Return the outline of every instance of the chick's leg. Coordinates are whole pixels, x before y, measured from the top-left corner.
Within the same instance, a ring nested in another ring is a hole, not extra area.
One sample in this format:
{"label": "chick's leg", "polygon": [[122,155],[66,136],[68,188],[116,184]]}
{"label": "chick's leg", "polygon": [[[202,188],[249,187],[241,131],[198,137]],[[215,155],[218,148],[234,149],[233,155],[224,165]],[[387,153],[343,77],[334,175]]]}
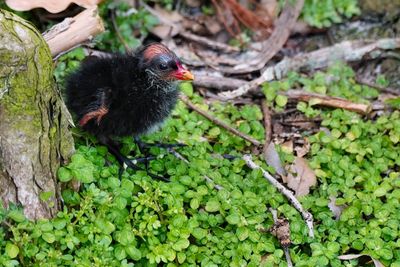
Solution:
{"label": "chick's leg", "polygon": [[169,150],[176,147],[182,147],[187,145],[178,143],[174,144],[158,143],[159,142],[153,143],[146,143],[142,141],[139,137],[135,136],[134,138],[133,136],[134,141],[138,147],[139,153],[143,155],[143,157],[139,158],[135,158],[135,160],[139,161],[144,162],[145,166],[146,166],[146,170],[148,169],[148,165],[150,161],[156,158],[155,156],[150,155],[149,150],[152,147],[158,147],[162,148],[167,149],[168,152],[170,152]]}
{"label": "chick's leg", "polygon": [[[106,146],[111,154],[115,156],[120,165],[119,175],[120,179],[125,168],[124,165],[134,170],[145,170],[134,163],[134,160],[132,160],[123,155],[120,151],[119,145],[114,141],[110,138],[106,136],[99,136],[98,138],[100,142],[101,143]],[[167,178],[150,173],[147,170],[147,173],[151,178],[168,182],[169,180]]]}
{"label": "chick's leg", "polygon": [[182,147],[186,146],[185,144],[177,143],[171,143],[173,144],[157,142],[153,143],[146,143],[142,141],[139,137],[134,137],[134,140],[138,147],[140,152],[144,152],[150,148],[153,147],[157,147],[167,149],[178,147]]}

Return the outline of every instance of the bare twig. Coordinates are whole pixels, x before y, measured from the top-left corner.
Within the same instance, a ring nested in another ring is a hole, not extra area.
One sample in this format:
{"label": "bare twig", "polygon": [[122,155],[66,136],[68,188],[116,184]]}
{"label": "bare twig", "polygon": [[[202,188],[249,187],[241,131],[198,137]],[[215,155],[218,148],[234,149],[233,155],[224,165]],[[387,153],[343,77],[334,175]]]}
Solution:
{"label": "bare twig", "polygon": [[263,44],[263,51],[259,54],[249,62],[230,68],[217,67],[217,69],[225,73],[247,73],[259,70],[264,67],[267,62],[278,52],[279,52],[289,37],[292,29],[293,28],[302,9],[305,0],[297,0],[295,5],[292,4],[292,1],[287,0],[285,5],[281,14],[275,23],[275,27],[273,31],[269,37]]}
{"label": "bare twig", "polygon": [[274,223],[278,220],[277,211],[276,209],[270,208],[269,209],[273,217]]}
{"label": "bare twig", "polygon": [[368,254],[348,254],[346,255],[342,255],[338,256],[338,259],[343,260],[350,260],[358,258],[363,256],[367,256],[367,257],[371,258],[372,262],[373,262],[375,267],[386,267],[380,261],[375,259]]}
{"label": "bare twig", "polygon": [[42,34],[44,38],[48,44],[53,58],[57,57],[57,55],[74,47],[85,42],[92,40],[94,36],[104,31],[104,26],[98,12],[96,5],[95,7],[91,7],[83,11],[76,16],[72,18],[67,18],[62,22],[54,26],[49,30]]}
{"label": "bare twig", "polygon": [[384,93],[395,95],[400,95],[400,89],[397,89],[397,90],[393,88],[381,86],[372,82],[367,81],[357,77],[356,80],[357,83],[368,86],[369,87],[374,88]]}
{"label": "bare twig", "polygon": [[167,149],[169,153],[171,153],[173,155],[177,158],[181,160],[187,164],[189,164],[189,162],[184,156],[179,153],[174,149],[171,147]]}
{"label": "bare twig", "polygon": [[231,126],[230,126],[224,122],[214,117],[205,111],[199,108],[192,103],[186,96],[180,94],[180,98],[182,102],[183,102],[189,107],[214,123],[224,128],[235,135],[236,135],[251,143],[256,146],[260,146],[261,144],[259,141],[239,131]]}
{"label": "bare twig", "polygon": [[246,81],[238,79],[232,78],[222,77],[218,77],[202,75],[196,75],[196,72],[195,75],[196,79],[192,83],[196,86],[208,88],[212,88],[217,89],[221,91],[230,90],[240,87],[247,83]]}
{"label": "bare twig", "polygon": [[263,148],[263,154],[264,158],[267,163],[268,164],[274,167],[277,173],[281,175],[286,175],[285,169],[283,167],[280,160],[279,161],[279,156],[275,149],[274,145],[272,142],[271,144],[273,131],[272,124],[272,118],[270,109],[266,100],[261,100],[261,106],[263,114],[264,125],[265,131],[265,142]]}
{"label": "bare twig", "polygon": [[126,52],[132,51],[131,50],[131,49],[123,37],[120,31],[116,21],[115,14],[115,10],[111,10],[111,19],[114,30],[119,40],[123,45]]}
{"label": "bare twig", "polygon": [[288,247],[283,247],[283,248],[287,262],[288,267],[293,267],[293,264],[291,259],[290,252]]}
{"label": "bare twig", "polygon": [[358,61],[368,54],[372,57],[377,57],[380,53],[374,53],[383,50],[390,50],[400,48],[400,38],[389,38],[372,41],[358,40],[350,41],[346,41],[305,54],[300,54],[292,58],[285,58],[276,65],[266,68],[260,77],[233,91],[220,93],[220,95],[226,99],[232,99],[243,95],[256,88],[265,82],[277,79],[278,80],[285,76],[290,71],[311,70],[320,69],[326,67],[336,61],[340,60],[348,62]]}
{"label": "bare twig", "polygon": [[[168,148],[168,152],[169,152],[175,156],[177,158],[181,160],[187,164],[190,164],[190,162],[182,155],[174,149],[172,148]],[[213,180],[209,177],[206,175],[203,176],[208,183],[212,183],[214,184],[214,188],[218,190],[222,190],[224,188],[221,185],[215,184]]]}
{"label": "bare twig", "polygon": [[261,170],[265,178],[284,195],[285,195],[292,204],[301,214],[306,223],[307,226],[309,230],[309,236],[313,238],[314,237],[313,224],[313,218],[312,214],[304,210],[301,204],[296,198],[291,191],[284,186],[280,183],[271,175],[266,171],[255,163],[252,159],[251,155],[247,154],[243,156],[243,160],[246,162],[247,166],[251,168],[252,169]]}
{"label": "bare twig", "polygon": [[368,114],[371,110],[371,106],[366,104],[356,103],[350,101],[342,98],[334,97],[323,95],[312,93],[296,90],[288,90],[285,94],[288,98],[293,99],[299,101],[303,101],[307,102],[309,101],[313,101],[313,104],[337,108],[340,108],[362,114]]}
{"label": "bare twig", "polygon": [[214,49],[221,50],[222,50],[229,53],[230,52],[236,52],[240,51],[239,48],[235,47],[219,42],[214,41],[204,37],[196,35],[186,31],[181,31],[180,30],[179,35],[189,40],[194,41],[207,46]]}

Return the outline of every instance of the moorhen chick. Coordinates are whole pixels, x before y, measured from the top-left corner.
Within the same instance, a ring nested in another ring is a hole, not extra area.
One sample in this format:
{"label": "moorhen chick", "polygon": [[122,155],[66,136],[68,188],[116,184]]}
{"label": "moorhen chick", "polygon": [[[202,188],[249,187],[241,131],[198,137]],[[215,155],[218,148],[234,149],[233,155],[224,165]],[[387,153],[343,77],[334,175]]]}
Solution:
{"label": "moorhen chick", "polygon": [[97,137],[100,143],[104,144],[116,158],[122,167],[124,163],[129,167],[136,170],[142,169],[119,152],[119,144],[112,139],[115,137],[132,136],[136,138],[157,128],[170,114],[178,99],[178,81],[194,80],[194,76],[182,66],[181,62],[175,54],[165,46],[159,43],[153,43],[139,49],[135,52],[124,54],[114,54],[108,58],[95,58],[82,63],[78,70],[71,74],[66,81],[66,88],[67,106],[76,116],[80,126],[85,130]]}

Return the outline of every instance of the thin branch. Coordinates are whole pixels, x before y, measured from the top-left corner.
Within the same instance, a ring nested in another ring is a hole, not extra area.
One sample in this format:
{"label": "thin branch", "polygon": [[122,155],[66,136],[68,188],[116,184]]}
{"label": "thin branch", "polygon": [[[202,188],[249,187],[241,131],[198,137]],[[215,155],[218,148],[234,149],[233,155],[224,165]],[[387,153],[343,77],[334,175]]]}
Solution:
{"label": "thin branch", "polygon": [[132,51],[131,50],[131,49],[123,37],[120,31],[116,21],[115,14],[115,10],[111,10],[111,18],[112,24],[118,39],[122,43],[124,47],[126,52]]}
{"label": "thin branch", "polygon": [[54,26],[43,34],[44,38],[48,44],[53,58],[55,58],[61,53],[88,41],[92,40],[94,36],[104,31],[104,26],[102,21],[98,13],[97,7],[90,7],[72,18],[67,18],[62,22]]}
{"label": "thin branch", "polygon": [[293,267],[293,264],[291,259],[290,252],[288,247],[283,247],[283,248],[287,262],[288,267]]}
{"label": "thin branch", "polygon": [[261,76],[235,90],[227,92],[220,93],[220,96],[226,99],[232,99],[247,94],[250,90],[255,89],[263,83],[274,80],[278,80],[285,76],[289,71],[312,70],[324,68],[336,61],[341,60],[347,62],[359,61],[367,55],[369,55],[373,58],[379,56],[379,51],[386,50],[390,50],[400,48],[400,38],[389,38],[372,41],[360,40],[346,41],[308,53],[297,55],[291,58],[285,58],[276,65],[266,68],[263,72]]}
{"label": "thin branch", "polygon": [[296,90],[290,90],[284,94],[289,98],[298,101],[303,101],[307,102],[312,100],[314,104],[318,105],[331,107],[336,108],[340,108],[362,114],[368,114],[371,110],[371,106],[367,104],[355,103],[345,99],[312,93]]}
{"label": "thin branch", "polygon": [[251,168],[252,169],[259,170],[258,169],[262,171],[264,177],[275,187],[284,195],[288,198],[289,202],[300,212],[309,230],[309,235],[312,239],[314,237],[313,222],[313,218],[312,214],[307,211],[304,210],[301,204],[296,198],[293,194],[293,193],[280,183],[272,176],[266,171],[255,163],[252,159],[251,155],[246,154],[242,157],[245,162],[246,162],[247,166]]}
{"label": "thin branch", "polygon": [[179,35],[189,40],[194,41],[207,46],[214,49],[218,50],[222,50],[229,53],[232,52],[240,52],[239,48],[235,47],[219,42],[214,41],[204,37],[196,35],[186,31],[181,31],[180,30]]}
{"label": "thin branch", "polygon": [[381,86],[372,82],[367,81],[357,77],[356,80],[357,83],[368,86],[369,87],[374,88],[384,93],[395,95],[400,95],[400,89],[397,89],[397,90],[393,88]]}
{"label": "thin branch", "polygon": [[256,146],[260,146],[261,144],[262,143],[252,137],[241,132],[231,126],[230,126],[224,122],[214,117],[205,111],[199,108],[192,103],[186,96],[180,94],[180,98],[182,102],[183,102],[189,107],[198,113],[211,121],[216,124],[224,128],[235,135],[236,135],[242,138]]}
{"label": "thin branch", "polygon": [[217,90],[223,91],[235,89],[244,85],[248,82],[243,80],[233,78],[223,77],[219,77],[203,75],[199,74],[197,76],[195,72],[195,75],[196,79],[193,81],[193,85],[201,87],[219,89]]}
{"label": "thin branch", "polygon": [[270,211],[273,217],[274,223],[276,223],[278,219],[277,212],[277,210],[272,208],[269,208]]}

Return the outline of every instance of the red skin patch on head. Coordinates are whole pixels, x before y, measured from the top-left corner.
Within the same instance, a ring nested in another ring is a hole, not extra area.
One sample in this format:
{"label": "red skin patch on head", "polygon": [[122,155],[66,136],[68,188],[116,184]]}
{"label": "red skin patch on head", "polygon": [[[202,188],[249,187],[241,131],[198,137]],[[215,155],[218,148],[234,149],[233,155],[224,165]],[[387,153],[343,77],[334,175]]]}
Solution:
{"label": "red skin patch on head", "polygon": [[145,50],[143,54],[145,59],[148,60],[150,60],[156,56],[161,54],[168,55],[166,54],[171,54],[171,52],[168,48],[161,44],[157,43],[156,44],[152,44],[148,46]]}

